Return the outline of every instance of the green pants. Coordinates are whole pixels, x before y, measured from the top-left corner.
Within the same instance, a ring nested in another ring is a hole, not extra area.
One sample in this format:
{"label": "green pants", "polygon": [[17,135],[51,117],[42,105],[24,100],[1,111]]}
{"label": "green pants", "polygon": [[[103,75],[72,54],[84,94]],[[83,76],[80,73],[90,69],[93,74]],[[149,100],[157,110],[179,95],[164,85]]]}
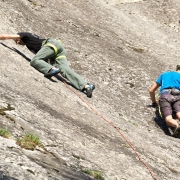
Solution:
{"label": "green pants", "polygon": [[[60,69],[60,72],[62,76],[69,80],[72,84],[74,86],[79,90],[82,90],[87,83],[86,83],[84,79],[72,70],[69,66],[68,62],[66,58],[66,53],[61,42],[60,41],[55,39],[50,38],[46,40],[42,47],[33,58],[30,63],[30,65],[39,71],[44,74],[48,73],[51,68],[54,67]],[[48,63],[49,59],[51,63]]]}

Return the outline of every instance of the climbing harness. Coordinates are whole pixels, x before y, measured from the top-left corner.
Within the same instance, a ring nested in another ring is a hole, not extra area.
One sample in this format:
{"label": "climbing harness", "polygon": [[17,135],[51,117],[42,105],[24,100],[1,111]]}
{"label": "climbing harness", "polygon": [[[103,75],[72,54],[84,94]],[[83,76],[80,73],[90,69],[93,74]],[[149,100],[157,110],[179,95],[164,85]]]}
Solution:
{"label": "climbing harness", "polygon": [[65,55],[61,55],[57,57],[56,60],[58,59],[65,58],[67,57]]}
{"label": "climbing harness", "polygon": [[55,56],[56,55],[58,54],[58,50],[55,45],[51,44],[52,43],[48,43],[42,46],[48,46],[53,48],[55,52]]}
{"label": "climbing harness", "polygon": [[[42,46],[48,46],[53,48],[55,52],[55,56],[56,55],[58,54],[58,50],[56,46],[54,44],[50,43],[45,43],[49,40],[47,38],[46,40],[42,42]],[[58,41],[62,43],[61,39],[60,41],[59,39]]]}
{"label": "climbing harness", "polygon": [[95,114],[99,116],[99,117],[105,121],[117,130],[118,132],[128,144],[132,149],[139,159],[149,171],[154,180],[158,180],[156,176],[155,176],[153,172],[150,168],[141,157],[139,154],[130,142],[124,135],[116,125],[112,122],[108,120],[104,117],[96,110],[95,109],[95,108],[84,100],[78,93],[65,82],[65,79],[63,82],[66,86],[68,88],[77,96],[89,107],[90,107],[91,110],[95,112]]}

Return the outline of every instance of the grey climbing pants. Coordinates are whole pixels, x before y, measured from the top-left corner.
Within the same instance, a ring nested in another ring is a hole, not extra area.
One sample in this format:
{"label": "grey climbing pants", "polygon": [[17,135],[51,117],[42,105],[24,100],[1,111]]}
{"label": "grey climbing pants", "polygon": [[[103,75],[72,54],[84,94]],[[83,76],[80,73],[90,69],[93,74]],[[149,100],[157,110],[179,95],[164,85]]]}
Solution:
{"label": "grey climbing pants", "polygon": [[161,111],[164,118],[170,115],[172,115],[173,111],[175,113],[180,112],[180,95],[173,95],[169,92],[171,91],[169,90],[164,89],[163,91],[162,89],[161,95],[159,100],[160,108]]}
{"label": "grey climbing pants", "polygon": [[[44,74],[48,73],[52,67],[55,67],[60,69],[60,71],[61,75],[70,81],[74,87],[75,87],[79,90],[82,90],[86,84],[87,84],[83,78],[72,70],[69,66],[68,62],[66,58],[66,53],[61,42],[62,41],[50,38],[46,40],[43,43],[41,48],[33,58],[30,63],[30,65],[39,71]],[[49,59],[51,63],[48,63]]]}

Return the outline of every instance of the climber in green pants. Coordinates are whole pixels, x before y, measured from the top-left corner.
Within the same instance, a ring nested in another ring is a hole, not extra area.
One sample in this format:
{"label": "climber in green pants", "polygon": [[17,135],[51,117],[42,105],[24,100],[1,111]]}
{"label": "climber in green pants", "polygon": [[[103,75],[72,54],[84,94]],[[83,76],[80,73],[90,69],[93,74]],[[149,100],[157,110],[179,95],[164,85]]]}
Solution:
{"label": "climber in green pants", "polygon": [[71,82],[73,86],[75,86],[78,90],[86,92],[87,96],[88,97],[92,97],[92,93],[95,88],[95,86],[91,84],[85,82],[85,80],[79,75],[72,70],[69,66],[68,62],[66,58],[66,52],[62,44],[61,40],[57,40],[52,38],[44,39],[46,38],[41,38],[37,35],[26,32],[21,32],[16,35],[10,35],[4,34],[0,35],[0,40],[13,39],[17,44],[24,45],[32,52],[35,54],[30,63],[30,65],[39,71],[39,72],[43,73],[45,77],[50,78],[55,75],[59,73]]}

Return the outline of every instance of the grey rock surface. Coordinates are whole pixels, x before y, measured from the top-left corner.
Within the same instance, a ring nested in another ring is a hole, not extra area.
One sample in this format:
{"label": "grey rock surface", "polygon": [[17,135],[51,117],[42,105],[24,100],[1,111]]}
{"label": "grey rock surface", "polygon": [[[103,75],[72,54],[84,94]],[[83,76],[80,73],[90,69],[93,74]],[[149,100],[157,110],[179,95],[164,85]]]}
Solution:
{"label": "grey rock surface", "polygon": [[[10,104],[15,110],[7,110],[5,115],[1,115],[0,128],[8,129],[13,136],[9,139],[0,137],[0,179],[27,180],[89,180],[94,178],[86,174],[82,170],[99,170],[106,180],[153,180],[152,176],[148,170],[122,136],[118,133],[117,128],[129,140],[145,163],[149,166],[158,180],[175,180],[180,179],[179,140],[171,136],[163,120],[156,117],[156,110],[148,107],[151,103],[148,91],[151,85],[162,72],[169,70],[174,70],[180,56],[180,2],[176,0],[164,0],[160,1],[154,0],[114,0],[110,1],[104,0],[65,0],[60,1],[54,0],[0,0],[0,34],[12,34],[22,31],[32,32],[46,38],[50,37],[61,38],[68,53],[68,60],[72,69],[82,76],[88,82],[95,84],[96,88],[91,99],[87,98],[85,94],[73,89],[81,98],[80,98],[60,80],[53,77],[54,82],[47,79],[29,65],[29,60],[34,56],[24,47],[18,46],[11,40],[1,41],[0,48],[0,107],[5,108]],[[21,137],[26,133],[36,134],[44,144],[44,149],[39,147],[32,151],[22,148],[16,144],[16,139]],[[91,108],[92,107],[107,120],[98,116]],[[115,124],[116,128],[112,127],[111,123]],[[87,101],[91,107],[86,104]]]}

